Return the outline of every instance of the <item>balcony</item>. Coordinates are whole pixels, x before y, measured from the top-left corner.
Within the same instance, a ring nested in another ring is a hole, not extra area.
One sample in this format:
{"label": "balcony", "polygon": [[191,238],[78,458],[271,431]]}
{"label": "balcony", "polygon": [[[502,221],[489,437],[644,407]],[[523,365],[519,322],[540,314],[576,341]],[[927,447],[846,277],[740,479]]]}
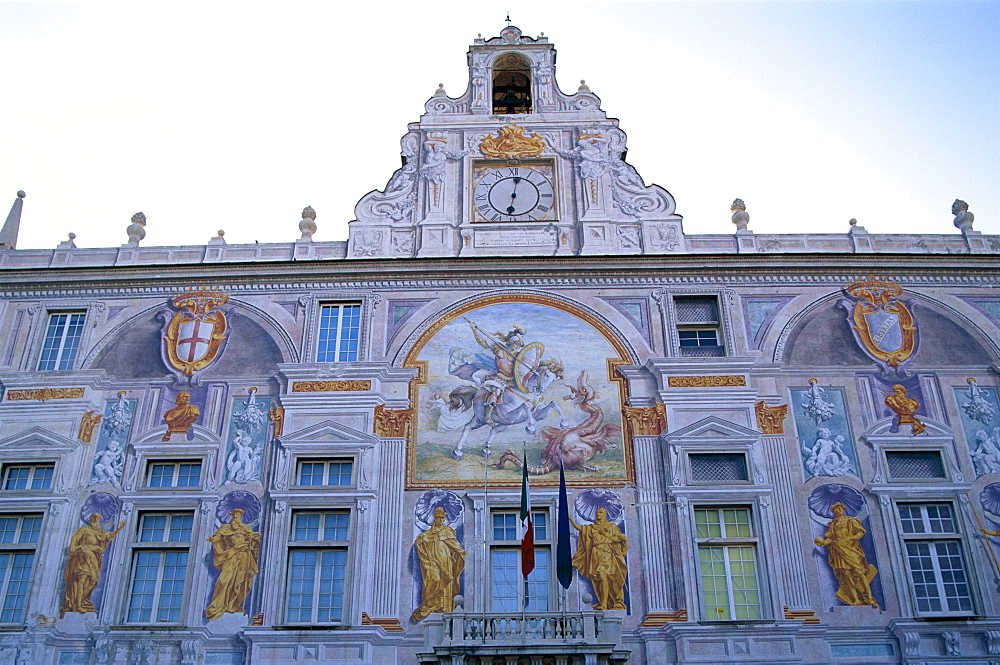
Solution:
{"label": "balcony", "polygon": [[469,613],[458,611],[426,620],[425,649],[418,654],[420,665],[493,665],[498,662],[507,665],[623,665],[628,661],[628,652],[619,646],[622,622],[621,617],[610,617],[599,611],[569,612],[530,612],[522,614],[490,613]]}

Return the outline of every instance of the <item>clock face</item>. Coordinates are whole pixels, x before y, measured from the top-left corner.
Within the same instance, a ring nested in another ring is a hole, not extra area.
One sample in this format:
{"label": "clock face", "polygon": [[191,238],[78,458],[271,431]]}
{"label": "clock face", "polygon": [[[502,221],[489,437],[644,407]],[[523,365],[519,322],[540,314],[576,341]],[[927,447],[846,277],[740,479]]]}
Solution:
{"label": "clock face", "polygon": [[555,219],[554,194],[551,162],[496,166],[476,165],[474,171],[475,182],[474,195],[474,220],[495,222],[548,221]]}

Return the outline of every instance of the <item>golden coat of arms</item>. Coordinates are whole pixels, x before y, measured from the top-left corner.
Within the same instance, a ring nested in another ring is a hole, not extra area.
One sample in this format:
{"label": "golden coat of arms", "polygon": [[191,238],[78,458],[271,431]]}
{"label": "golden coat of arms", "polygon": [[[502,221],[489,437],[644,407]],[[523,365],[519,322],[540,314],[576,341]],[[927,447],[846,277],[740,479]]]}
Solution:
{"label": "golden coat of arms", "polygon": [[229,296],[225,292],[204,290],[194,290],[176,295],[172,299],[173,305],[181,310],[175,313],[167,325],[164,337],[166,359],[172,367],[189,378],[195,372],[206,368],[220,355],[228,335],[228,323],[225,313],[217,308],[228,302]]}
{"label": "golden coat of arms", "polygon": [[524,127],[512,123],[498,129],[498,137],[488,136],[481,141],[479,148],[485,157],[511,159],[539,156],[546,147],[546,141],[538,134],[526,135]]}
{"label": "golden coat of arms", "polygon": [[897,298],[904,293],[902,287],[896,283],[877,279],[872,275],[867,279],[846,285],[845,290],[853,299],[852,303],[843,301],[856,340],[864,352],[887,368],[897,368],[904,364],[913,354],[917,345],[917,328],[912,312],[905,302]]}

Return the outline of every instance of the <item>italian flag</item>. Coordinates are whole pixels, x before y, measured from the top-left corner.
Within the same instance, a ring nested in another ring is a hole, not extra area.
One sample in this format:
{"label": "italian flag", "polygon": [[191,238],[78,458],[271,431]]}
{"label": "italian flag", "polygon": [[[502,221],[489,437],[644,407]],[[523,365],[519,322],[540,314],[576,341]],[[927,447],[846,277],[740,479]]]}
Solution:
{"label": "italian flag", "polygon": [[523,577],[527,578],[534,568],[535,564],[534,545],[534,529],[531,516],[531,510],[527,463],[526,458],[522,467],[522,478],[521,499],[519,515],[520,519],[518,535],[521,541],[521,568]]}

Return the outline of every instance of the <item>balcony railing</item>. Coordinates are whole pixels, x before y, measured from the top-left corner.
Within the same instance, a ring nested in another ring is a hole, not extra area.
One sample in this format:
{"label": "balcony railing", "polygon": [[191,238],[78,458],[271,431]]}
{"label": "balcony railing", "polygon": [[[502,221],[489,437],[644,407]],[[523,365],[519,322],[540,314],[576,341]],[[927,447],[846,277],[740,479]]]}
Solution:
{"label": "balcony railing", "polygon": [[586,655],[597,656],[597,663],[615,665],[626,662],[628,653],[619,646],[623,618],[607,616],[601,611],[568,612],[486,613],[469,613],[458,611],[425,620],[426,647],[421,656],[421,663],[453,663],[452,656],[463,655],[466,663],[477,663],[483,658],[506,655],[526,657],[561,656],[568,663],[583,662]]}

